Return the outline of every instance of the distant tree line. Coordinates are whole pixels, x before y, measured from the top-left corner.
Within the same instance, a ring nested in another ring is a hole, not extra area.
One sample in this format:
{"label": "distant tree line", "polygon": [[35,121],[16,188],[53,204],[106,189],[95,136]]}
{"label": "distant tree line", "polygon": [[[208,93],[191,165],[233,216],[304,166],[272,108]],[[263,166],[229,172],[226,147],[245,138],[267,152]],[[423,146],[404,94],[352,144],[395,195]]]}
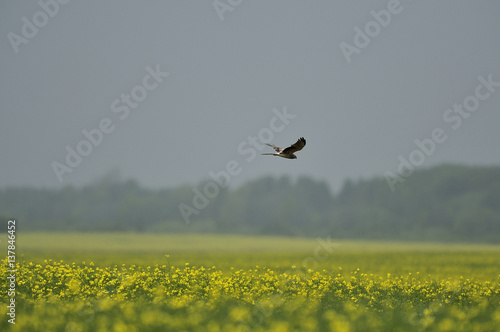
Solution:
{"label": "distant tree line", "polygon": [[[325,182],[302,176],[293,181],[290,177],[264,177],[235,188],[220,188],[216,196],[186,224],[179,210],[179,204],[193,202],[193,186],[185,186],[156,190],[145,188],[133,180],[123,181],[114,177],[102,179],[83,187],[68,186],[61,189],[19,188],[5,188],[0,190],[0,219],[17,218],[18,231],[127,231],[150,232],[199,232],[317,236],[328,235],[334,238],[353,238],[407,240],[431,240],[500,242],[500,167],[471,167],[455,165],[444,165],[433,168],[418,170],[397,187],[396,191],[392,193],[384,177],[361,180],[347,180],[337,194],[333,194]],[[195,188],[204,188],[202,183]]]}

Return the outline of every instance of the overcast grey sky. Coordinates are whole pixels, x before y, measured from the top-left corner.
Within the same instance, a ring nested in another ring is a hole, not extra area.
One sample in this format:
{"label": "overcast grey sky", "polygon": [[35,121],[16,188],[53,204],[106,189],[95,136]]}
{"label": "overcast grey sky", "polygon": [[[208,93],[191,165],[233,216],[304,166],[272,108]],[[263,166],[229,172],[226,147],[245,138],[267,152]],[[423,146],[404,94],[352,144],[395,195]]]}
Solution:
{"label": "overcast grey sky", "polygon": [[[426,167],[446,162],[486,165],[500,164],[500,86],[485,81],[500,82],[500,2],[494,1],[338,1],[227,1],[170,1],[71,1],[64,5],[52,0],[41,0],[42,5],[34,1],[5,1],[0,4],[0,186],[27,185],[56,187],[68,184],[84,184],[116,168],[126,178],[134,178],[146,186],[159,187],[196,183],[221,170],[233,159],[241,171],[230,179],[236,184],[267,174],[307,175],[327,181],[337,190],[346,178],[359,179],[396,171],[402,157],[420,163],[415,140],[429,139],[436,128],[441,128],[441,143],[436,143],[418,167]],[[261,155],[260,145],[271,136],[273,144],[285,146],[304,136],[308,143],[295,161]],[[68,158],[68,148],[87,156]],[[465,102],[472,111],[452,109]]]}

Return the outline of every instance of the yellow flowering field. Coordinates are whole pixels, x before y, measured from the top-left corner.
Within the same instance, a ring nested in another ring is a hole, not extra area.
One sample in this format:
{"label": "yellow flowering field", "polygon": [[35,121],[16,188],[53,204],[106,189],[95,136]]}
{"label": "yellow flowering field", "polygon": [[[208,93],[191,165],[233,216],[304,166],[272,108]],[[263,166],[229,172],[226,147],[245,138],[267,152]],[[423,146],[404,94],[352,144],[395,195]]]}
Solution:
{"label": "yellow flowering field", "polygon": [[8,324],[8,269],[7,260],[2,261],[0,272],[1,283],[0,330],[39,331],[500,331],[500,246],[470,245],[412,244],[356,241],[336,241],[326,237],[322,239],[294,239],[261,237],[111,234],[98,234],[20,234],[18,235],[19,249],[16,264],[16,325]]}

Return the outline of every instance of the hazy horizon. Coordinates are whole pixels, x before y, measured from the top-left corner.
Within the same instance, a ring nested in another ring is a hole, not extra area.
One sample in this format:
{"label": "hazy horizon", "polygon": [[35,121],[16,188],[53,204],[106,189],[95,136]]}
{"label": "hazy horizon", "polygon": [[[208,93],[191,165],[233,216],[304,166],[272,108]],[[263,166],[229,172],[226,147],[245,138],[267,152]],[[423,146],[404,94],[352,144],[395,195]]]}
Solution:
{"label": "hazy horizon", "polygon": [[[0,66],[0,188],[12,186],[60,187],[70,184],[84,185],[112,171],[152,188],[194,185],[232,166],[240,170],[230,180],[234,186],[265,175],[307,176],[326,181],[335,192],[345,180],[396,174],[402,158],[422,169],[445,163],[473,165],[499,165],[500,117],[500,46],[498,42],[500,2],[441,1],[430,5],[410,0],[355,3],[348,1],[312,3],[277,1],[242,1],[238,6],[214,7],[214,2],[86,2],[45,0],[40,2],[7,2],[0,4],[1,61]],[[262,143],[287,146],[303,136],[308,142],[295,161],[260,154],[273,151]]]}

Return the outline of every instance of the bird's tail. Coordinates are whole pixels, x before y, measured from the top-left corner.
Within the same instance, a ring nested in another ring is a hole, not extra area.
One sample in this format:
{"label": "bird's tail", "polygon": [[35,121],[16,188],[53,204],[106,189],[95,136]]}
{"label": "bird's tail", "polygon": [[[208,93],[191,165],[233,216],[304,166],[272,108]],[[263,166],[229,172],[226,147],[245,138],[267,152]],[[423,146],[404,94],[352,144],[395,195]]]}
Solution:
{"label": "bird's tail", "polygon": [[264,153],[261,155],[276,155],[278,154],[272,153]]}

